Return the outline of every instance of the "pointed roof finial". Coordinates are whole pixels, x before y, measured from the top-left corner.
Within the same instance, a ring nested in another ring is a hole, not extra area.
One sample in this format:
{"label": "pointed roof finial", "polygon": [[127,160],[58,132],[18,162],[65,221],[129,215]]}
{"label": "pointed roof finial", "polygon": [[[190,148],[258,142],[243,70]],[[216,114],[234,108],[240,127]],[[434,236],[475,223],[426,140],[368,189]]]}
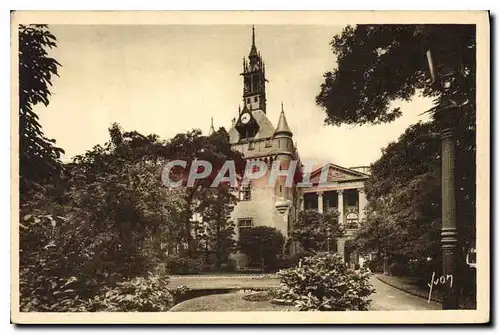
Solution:
{"label": "pointed roof finial", "polygon": [[282,100],[281,103],[281,112],[284,113],[283,102]]}
{"label": "pointed roof finial", "polygon": [[253,24],[252,27],[252,45],[255,45],[255,28]]}
{"label": "pointed roof finial", "polygon": [[253,24],[252,26],[252,43],[251,50],[249,56],[250,57],[259,57],[256,47],[255,42],[255,29]]}
{"label": "pointed roof finial", "polygon": [[215,131],[213,123],[213,117],[211,117],[211,124],[208,135],[210,135],[208,136],[212,135]]}

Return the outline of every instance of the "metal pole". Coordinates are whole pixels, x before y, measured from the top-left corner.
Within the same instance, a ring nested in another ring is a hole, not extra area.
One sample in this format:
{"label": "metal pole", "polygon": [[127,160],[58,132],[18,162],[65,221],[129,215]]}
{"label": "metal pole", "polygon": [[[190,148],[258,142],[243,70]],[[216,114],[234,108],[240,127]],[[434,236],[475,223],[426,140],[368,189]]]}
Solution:
{"label": "metal pole", "polygon": [[441,161],[442,178],[441,182],[442,186],[442,216],[441,239],[443,274],[447,282],[444,286],[444,293],[442,307],[444,310],[451,309],[458,309],[458,287],[456,283],[458,280],[456,276],[458,256],[457,257],[458,245],[456,215],[455,176],[455,142],[453,124],[453,120],[456,116],[455,114],[457,110],[456,106],[445,105],[438,111],[442,126],[441,135]]}

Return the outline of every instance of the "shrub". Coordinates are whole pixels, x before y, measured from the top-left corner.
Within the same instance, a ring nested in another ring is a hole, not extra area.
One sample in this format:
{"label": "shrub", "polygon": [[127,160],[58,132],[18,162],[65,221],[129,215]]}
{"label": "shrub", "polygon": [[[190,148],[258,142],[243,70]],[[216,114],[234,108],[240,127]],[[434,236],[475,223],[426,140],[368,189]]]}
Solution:
{"label": "shrub", "polygon": [[326,251],[328,248],[328,242],[331,246],[332,241],[344,234],[344,229],[338,224],[338,210],[333,209],[323,214],[315,210],[307,210],[299,213],[298,219],[292,231],[292,239],[299,242],[302,248],[310,252],[317,252]]}
{"label": "shrub", "polygon": [[236,269],[236,267],[234,263],[230,262],[226,263],[221,264],[220,269],[221,272],[234,272]]}
{"label": "shrub", "polygon": [[408,269],[406,265],[399,262],[394,262],[389,265],[389,274],[392,276],[403,276],[408,273]]}
{"label": "shrub", "polygon": [[182,257],[174,255],[168,257],[166,261],[166,266],[168,270],[169,274],[176,275],[197,274],[202,271],[203,263],[202,259],[195,259],[187,257]]}
{"label": "shrub", "polygon": [[277,293],[276,302],[284,304],[294,305],[303,311],[336,311],[359,310],[367,310],[370,303],[369,295],[374,291],[371,287],[368,281],[368,273],[364,271],[358,274],[352,270],[348,269],[337,255],[326,253],[320,253],[316,255],[302,259],[296,267],[284,270],[278,272],[281,282],[281,286]]}
{"label": "shrub", "polygon": [[290,268],[298,265],[299,261],[304,258],[312,255],[312,253],[311,253],[303,251],[296,253],[292,255],[284,255],[280,257],[278,257],[274,268],[272,269],[278,270]]}
{"label": "shrub", "polygon": [[216,271],[216,266],[213,264],[209,264],[205,263],[201,266],[200,270],[205,273],[214,272]]}
{"label": "shrub", "polygon": [[184,286],[176,289],[171,289],[168,287],[169,279],[156,275],[150,274],[145,277],[137,277],[131,280],[118,283],[116,287],[112,288],[107,287],[98,295],[93,298],[89,303],[89,311],[116,312],[162,312],[167,311],[173,306],[175,294],[183,294],[187,290]]}
{"label": "shrub", "polygon": [[371,260],[366,261],[366,265],[365,265],[371,272],[378,273],[383,273],[384,271],[383,262],[383,258],[379,257],[375,257]]}
{"label": "shrub", "polygon": [[241,251],[248,256],[251,263],[258,263],[261,265],[261,269],[267,268],[269,269],[276,265],[276,261],[279,255],[282,251],[285,240],[283,235],[277,229],[265,226],[260,226],[242,230],[240,234],[239,246]]}
{"label": "shrub", "polygon": [[408,266],[408,274],[415,278],[417,284],[423,287],[427,287],[428,282],[429,284],[430,276],[431,278],[434,271],[438,278],[441,274],[442,267],[441,263],[440,258],[433,260],[429,261],[426,259],[413,259],[409,261]]}

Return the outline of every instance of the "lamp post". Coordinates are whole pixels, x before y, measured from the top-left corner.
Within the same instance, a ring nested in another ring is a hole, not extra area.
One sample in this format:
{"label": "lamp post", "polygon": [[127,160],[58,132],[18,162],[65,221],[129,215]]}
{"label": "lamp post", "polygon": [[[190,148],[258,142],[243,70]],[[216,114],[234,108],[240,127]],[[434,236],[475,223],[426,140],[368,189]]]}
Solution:
{"label": "lamp post", "polygon": [[[456,283],[458,280],[456,276],[458,258],[457,254],[458,250],[458,237],[456,217],[455,174],[455,137],[454,135],[455,121],[457,117],[458,106],[452,97],[456,73],[453,68],[443,65],[440,66],[438,71],[434,68],[431,52],[427,50],[427,55],[431,75],[433,83],[437,84],[441,92],[440,101],[434,112],[434,116],[440,128],[441,150],[441,176],[442,198],[442,220],[441,233],[442,267],[443,271],[442,275],[446,278],[452,277],[453,285],[446,284],[443,298],[442,309],[458,309],[458,294],[459,290]],[[438,80],[436,81],[435,72],[437,72]]]}

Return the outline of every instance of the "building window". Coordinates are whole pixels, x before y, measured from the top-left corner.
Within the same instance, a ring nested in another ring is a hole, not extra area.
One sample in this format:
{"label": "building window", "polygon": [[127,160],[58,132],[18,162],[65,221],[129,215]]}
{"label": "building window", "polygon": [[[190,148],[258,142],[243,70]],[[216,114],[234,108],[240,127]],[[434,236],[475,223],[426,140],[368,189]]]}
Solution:
{"label": "building window", "polygon": [[250,185],[246,186],[242,186],[240,189],[239,194],[239,199],[242,201],[246,201],[251,200],[251,189]]}
{"label": "building window", "polygon": [[254,102],[257,102],[258,101],[258,97],[256,95],[254,98]]}
{"label": "building window", "polygon": [[345,192],[347,199],[346,197],[347,206],[350,207],[355,207],[357,204],[357,193],[349,192]]}
{"label": "building window", "polygon": [[250,104],[251,103],[251,99],[249,98],[247,98],[247,103]]}
{"label": "building window", "polygon": [[347,214],[346,219],[346,229],[357,229],[358,227],[358,216],[355,212],[351,212]]}
{"label": "building window", "polygon": [[253,226],[252,218],[241,218],[239,219],[238,220],[238,229],[242,230],[240,229],[252,228]]}
{"label": "building window", "polygon": [[248,145],[248,150],[253,150],[255,149],[255,145],[254,142],[250,141]]}
{"label": "building window", "polygon": [[266,139],[265,147],[267,148],[272,147],[272,143],[270,139],[268,139],[267,141]]}

